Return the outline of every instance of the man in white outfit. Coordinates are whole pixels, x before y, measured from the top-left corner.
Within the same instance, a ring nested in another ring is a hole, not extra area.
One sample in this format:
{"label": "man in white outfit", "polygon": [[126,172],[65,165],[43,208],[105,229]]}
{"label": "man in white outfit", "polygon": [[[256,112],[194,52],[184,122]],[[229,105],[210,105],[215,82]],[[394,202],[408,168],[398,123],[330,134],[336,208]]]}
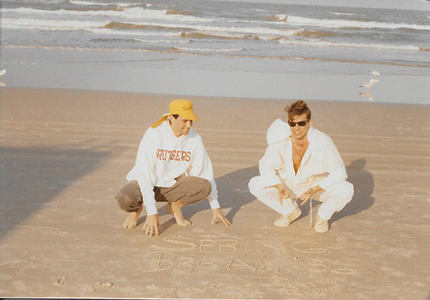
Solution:
{"label": "man in white outfit", "polygon": [[354,192],[352,184],[346,181],[347,175],[343,161],[336,147],[329,136],[312,127],[311,111],[304,101],[298,100],[285,109],[288,115],[288,124],[279,119],[275,120],[269,128],[267,134],[268,147],[263,157],[259,162],[260,175],[251,179],[249,183],[250,192],[262,202],[277,212],[281,214],[281,218],[275,221],[274,225],[278,227],[287,227],[302,214],[295,200],[300,198],[302,206],[312,198],[322,202],[317,215],[314,230],[319,233],[326,233],[329,229],[329,221],[333,214],[343,209],[351,200]]}
{"label": "man in white outfit", "polygon": [[121,209],[129,213],[128,217],[123,224],[123,228],[134,228],[144,205],[147,213],[146,221],[143,227],[148,235],[158,235],[159,221],[156,202],[169,202],[166,206],[167,211],[174,215],[178,225],[187,226],[191,224],[182,214],[182,208],[186,205],[198,202],[207,197],[213,212],[212,223],[220,221],[227,226],[232,225],[222,214],[218,200],[217,186],[213,177],[212,164],[200,136],[191,129],[193,122],[198,120],[198,116],[194,112],[191,101],[183,99],[176,99],[169,104],[169,113],[165,114],[146,131],[141,141],[138,151],[135,165],[127,175],[128,182],[117,194],[116,199]]}

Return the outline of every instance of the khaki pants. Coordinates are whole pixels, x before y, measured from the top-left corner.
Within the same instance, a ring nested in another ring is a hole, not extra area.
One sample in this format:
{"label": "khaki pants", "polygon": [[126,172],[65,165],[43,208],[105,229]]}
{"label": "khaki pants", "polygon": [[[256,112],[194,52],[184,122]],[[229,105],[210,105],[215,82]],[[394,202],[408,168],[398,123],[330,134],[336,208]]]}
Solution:
{"label": "khaki pants", "polygon": [[[155,200],[158,202],[175,202],[179,200],[186,204],[190,204],[195,203],[204,199],[211,193],[211,184],[205,179],[192,176],[182,176],[176,179],[176,183],[171,187],[154,187]],[[127,183],[119,192],[116,196],[116,199],[121,209],[127,212],[133,212],[138,210],[143,204],[143,199],[138,182],[134,180]]]}

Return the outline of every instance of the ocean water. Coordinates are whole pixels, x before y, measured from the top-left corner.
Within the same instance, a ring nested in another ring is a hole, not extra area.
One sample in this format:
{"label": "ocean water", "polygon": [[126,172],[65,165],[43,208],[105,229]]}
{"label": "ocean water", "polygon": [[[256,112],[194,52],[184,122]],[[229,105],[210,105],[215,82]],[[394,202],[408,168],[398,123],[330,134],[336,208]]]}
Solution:
{"label": "ocean water", "polygon": [[[387,69],[392,74],[428,75],[430,68],[430,11],[340,7],[328,7],[322,6],[188,0],[175,1],[163,0],[140,1],[136,0],[2,0],[2,31],[1,40],[2,48],[17,53],[34,49],[38,50],[57,51],[95,51],[101,53],[136,53],[154,61],[165,61],[157,65],[152,64],[152,69],[197,70],[241,72],[263,72],[271,74],[290,74],[291,66],[295,74],[301,73],[348,74],[344,66],[333,69],[320,64],[315,71],[312,66],[319,62],[328,62],[354,65],[346,69],[356,70],[356,74],[366,75],[364,68],[355,67],[359,65],[373,65]],[[16,64],[30,61],[24,58],[19,62],[3,55],[3,62]],[[287,66],[285,60],[293,64]]]}
{"label": "ocean water", "polygon": [[429,65],[430,43],[430,12],[327,7],[248,3],[191,1],[145,1],[127,0],[123,2],[108,0],[93,1],[63,0],[3,0],[2,19],[2,46],[30,47],[112,49],[159,52],[190,53],[205,55],[232,56],[280,59],[292,58],[366,61],[370,59],[384,63],[425,66]]}

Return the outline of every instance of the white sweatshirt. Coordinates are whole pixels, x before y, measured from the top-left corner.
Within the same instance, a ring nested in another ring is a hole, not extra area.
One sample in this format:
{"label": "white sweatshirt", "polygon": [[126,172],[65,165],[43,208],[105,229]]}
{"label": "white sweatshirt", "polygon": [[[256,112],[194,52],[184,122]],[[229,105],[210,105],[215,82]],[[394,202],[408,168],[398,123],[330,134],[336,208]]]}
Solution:
{"label": "white sweatshirt", "polygon": [[182,175],[189,176],[194,176],[206,179],[211,183],[212,189],[211,193],[208,197],[211,209],[219,208],[217,187],[213,175],[212,164],[204,146],[202,139],[192,128],[187,135],[176,137],[171,128],[168,119],[157,127],[147,129],[140,143],[135,164],[135,165],[126,177],[128,181],[137,180],[140,187],[144,203],[147,211],[147,215],[152,215],[157,214],[156,203],[153,190],[155,186],[160,187],[171,187],[176,183],[175,179]]}
{"label": "white sweatshirt", "polygon": [[297,191],[304,192],[309,188],[318,185],[325,190],[329,190],[335,183],[346,180],[347,176],[343,161],[336,147],[329,136],[312,127],[309,130],[307,135],[309,146],[305,153],[300,166],[296,174],[294,169],[292,157],[292,144],[291,131],[288,124],[277,118],[269,128],[267,134],[268,147],[263,157],[259,162],[259,167],[263,182],[266,187],[272,186],[281,183],[281,177],[290,189]]}

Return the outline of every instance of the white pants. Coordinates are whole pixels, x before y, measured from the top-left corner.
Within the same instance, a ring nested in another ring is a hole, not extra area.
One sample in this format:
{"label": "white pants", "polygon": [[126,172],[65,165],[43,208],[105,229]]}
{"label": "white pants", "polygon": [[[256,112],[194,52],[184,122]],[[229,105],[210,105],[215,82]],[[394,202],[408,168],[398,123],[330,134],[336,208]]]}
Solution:
{"label": "white pants", "polygon": [[[323,202],[318,211],[319,216],[324,220],[329,220],[334,213],[338,212],[344,208],[346,204],[350,202],[354,193],[353,185],[345,180],[334,185],[327,191],[321,191],[313,195],[312,199]],[[251,193],[263,203],[279,213],[285,215],[291,213],[297,206],[295,201],[304,191],[293,190],[288,187],[290,194],[289,198],[283,200],[282,206],[278,197],[278,190],[274,187],[264,187],[261,180],[261,176],[256,176],[251,179],[248,186]]]}

